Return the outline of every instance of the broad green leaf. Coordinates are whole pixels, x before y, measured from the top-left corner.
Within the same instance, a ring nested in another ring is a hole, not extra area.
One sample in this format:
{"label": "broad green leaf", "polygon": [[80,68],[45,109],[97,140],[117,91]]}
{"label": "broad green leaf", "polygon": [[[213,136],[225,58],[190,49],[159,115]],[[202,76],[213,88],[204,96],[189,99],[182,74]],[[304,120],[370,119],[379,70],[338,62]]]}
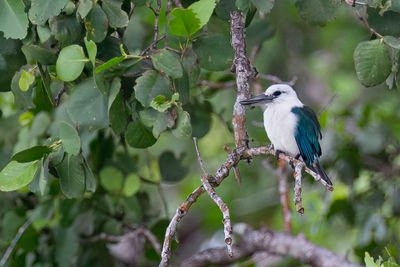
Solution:
{"label": "broad green leaf", "polygon": [[65,122],[61,122],[60,124],[59,122],[59,135],[63,146],[65,151],[69,154],[77,156],[79,154],[81,146],[81,141],[78,133],[76,129],[71,125]]}
{"label": "broad green leaf", "polygon": [[298,9],[301,17],[307,21],[314,24],[325,25],[329,21],[334,20],[336,12],[341,2],[340,0],[296,0],[296,6]]}
{"label": "broad green leaf", "polygon": [[385,36],[383,39],[384,43],[391,47],[395,49],[400,50],[400,39],[398,38],[396,38],[392,36]]}
{"label": "broad green leaf", "polygon": [[155,54],[151,55],[152,62],[154,66],[154,68],[166,74],[172,78],[174,79],[182,77],[183,73],[183,71],[179,56],[177,54],[166,49],[158,50]]}
{"label": "broad green leaf", "polygon": [[[180,159],[176,158],[174,154],[170,151],[166,151],[158,159],[160,171],[163,181],[170,182],[177,182],[184,178],[188,172],[188,169],[183,166],[182,163],[182,159]],[[170,167],[173,166],[173,168]]]}
{"label": "broad green leaf", "polygon": [[85,40],[85,46],[88,53],[89,60],[91,61],[93,68],[95,68],[95,64],[97,52],[97,47],[94,41],[90,40],[88,40],[85,36],[84,42]]}
{"label": "broad green leaf", "polygon": [[224,35],[220,34],[214,35],[209,35],[201,37],[196,40],[193,45],[194,52],[196,53],[201,67],[208,70],[213,71],[221,71],[227,69],[232,65],[233,55],[233,50],[230,44],[228,37]]}
{"label": "broad green leaf", "polygon": [[78,45],[71,45],[62,49],[57,60],[56,64],[56,68],[57,74],[60,79],[64,81],[72,81],[79,77],[83,70],[86,61],[87,61],[82,47]]}
{"label": "broad green leaf", "polygon": [[132,53],[139,50],[142,50],[145,44],[146,38],[148,34],[148,32],[146,26],[143,22],[141,17],[137,16],[132,16],[126,29],[123,36],[123,41],[124,47],[126,47],[129,52]]}
{"label": "broad green leaf", "polygon": [[32,181],[29,185],[29,190],[35,193],[39,194],[43,196],[45,192],[46,187],[48,180],[48,160],[42,160],[39,165],[36,172],[34,179]]}
{"label": "broad green leaf", "polygon": [[117,65],[126,59],[126,57],[124,56],[119,56],[111,59],[97,67],[96,66],[95,73],[97,74],[102,72],[112,67]]}
{"label": "broad green leaf", "polygon": [[115,99],[111,105],[109,112],[109,119],[111,127],[116,134],[121,134],[126,128],[126,127],[128,120],[128,115],[125,103],[122,96],[122,92],[119,92]]}
{"label": "broad green leaf", "polygon": [[50,1],[46,0],[32,0],[31,7],[29,11],[29,18],[30,20],[33,24],[44,25],[49,18],[52,17],[59,15],[61,11],[65,6],[67,4],[68,0],[54,0]]}
{"label": "broad green leaf", "polygon": [[175,121],[174,118],[170,112],[159,112],[155,110],[150,108],[151,109],[146,109],[139,112],[141,120],[145,126],[154,128],[152,129],[153,137],[154,135],[157,139],[158,138],[160,134],[164,131],[169,128],[171,128],[175,125]]}
{"label": "broad green leaf", "polygon": [[[275,0],[251,0],[251,1],[256,8],[261,12],[265,13],[269,13],[273,7],[274,5]],[[328,1],[330,0],[325,0]]]}
{"label": "broad green leaf", "polygon": [[72,93],[67,102],[67,111],[71,118],[78,126],[89,127],[90,130],[93,130],[108,127],[108,121],[107,98],[101,93],[96,84],[93,78],[89,78],[76,85]]}
{"label": "broad green leaf", "polygon": [[5,38],[20,39],[24,39],[26,37],[29,24],[28,18],[24,10],[25,6],[23,0],[0,0],[0,31],[4,32]]}
{"label": "broad green leaf", "polygon": [[176,137],[180,138],[184,138],[191,137],[192,133],[192,129],[191,124],[190,117],[189,113],[185,111],[180,107],[178,108],[177,109],[178,113],[178,117],[175,128],[172,131],[172,132]]}
{"label": "broad green leaf", "polygon": [[96,42],[97,43],[101,42],[106,38],[108,30],[109,24],[108,19],[102,8],[97,4],[96,4],[87,16],[85,20],[85,26],[87,37],[87,38]]}
{"label": "broad green leaf", "polygon": [[389,75],[391,71],[391,66],[392,66],[388,50],[387,49],[382,41],[383,40],[378,40],[366,41],[359,43],[354,52],[354,57],[355,67],[358,79],[360,80],[362,84],[368,87],[377,85],[385,81]]}
{"label": "broad green leaf", "polygon": [[12,161],[6,165],[0,173],[0,191],[12,191],[17,190],[25,186],[30,183],[33,179],[35,175],[39,162],[35,161],[26,163],[20,163],[16,161]]}
{"label": "broad green leaf", "polygon": [[97,183],[96,179],[93,173],[86,160],[84,158],[84,164],[83,164],[85,176],[85,190],[88,192],[94,192],[96,191]]}
{"label": "broad green leaf", "polygon": [[12,160],[16,161],[20,163],[25,163],[39,160],[40,159],[52,152],[53,152],[53,148],[52,150],[49,146],[38,145],[40,146],[34,146],[30,148],[20,151],[13,155]]}
{"label": "broad green leaf", "polygon": [[26,64],[26,61],[24,55],[21,51],[21,47],[22,43],[20,41],[9,39],[8,40],[3,37],[2,33],[0,33],[0,66],[0,92],[10,91],[11,87],[11,82],[15,74],[15,72],[19,70],[21,66]]}
{"label": "broad green leaf", "polygon": [[82,157],[80,156],[69,155],[67,154],[61,164],[55,167],[59,176],[61,189],[65,196],[69,198],[76,198],[82,196],[85,190],[85,175],[83,165]]}
{"label": "broad green leaf", "polygon": [[140,77],[136,81],[136,85],[134,86],[135,94],[136,99],[145,107],[149,107],[153,99],[158,96],[162,95],[169,98],[172,94],[170,82],[168,78],[154,70],[148,70]]}
{"label": "broad green leaf", "polygon": [[124,185],[123,187],[123,191],[122,191],[124,196],[129,197],[133,196],[135,194],[139,191],[141,183],[140,179],[138,175],[134,173],[130,173],[125,179]]}
{"label": "broad green leaf", "polygon": [[200,0],[190,5],[188,9],[190,9],[195,13],[197,18],[200,20],[200,28],[207,24],[213,12],[216,5],[216,4],[215,0]]}
{"label": "broad green leaf", "polygon": [[[71,226],[67,228],[61,224],[57,224],[52,230],[54,234],[55,238],[55,242],[53,244],[54,250],[54,265],[57,265],[59,267],[68,267],[74,265],[76,255],[80,248],[79,239],[75,231],[75,227]],[[64,218],[67,214],[63,214]]]}
{"label": "broad green leaf", "polygon": [[400,37],[400,27],[397,26],[400,25],[400,13],[398,13],[393,11],[389,11],[384,13],[383,16],[380,15],[377,9],[368,8],[368,22],[370,26],[371,27],[375,30],[382,35],[388,35],[393,36]]}
{"label": "broad green leaf", "polygon": [[79,0],[78,9],[77,7],[77,12],[80,16],[83,19],[87,16],[93,7],[93,1],[91,0]]}
{"label": "broad green leaf", "polygon": [[170,15],[171,19],[169,21],[169,30],[173,35],[180,36],[189,37],[198,31],[201,27],[201,21],[191,9],[176,8],[171,11]]}
{"label": "broad green leaf", "polygon": [[120,193],[123,187],[123,175],[121,171],[113,167],[104,167],[100,172],[100,183],[104,189],[108,191],[109,192],[116,193]]}
{"label": "broad green leaf", "polygon": [[30,87],[34,82],[35,80],[35,76],[30,72],[23,70],[22,69],[21,75],[19,81],[19,88],[24,92],[28,91]]}
{"label": "broad green leaf", "polygon": [[236,0],[235,2],[235,6],[241,11],[246,13],[250,10],[251,6],[252,8],[251,1],[247,0]]}
{"label": "broad green leaf", "polygon": [[80,43],[82,36],[82,26],[74,16],[60,15],[56,17],[51,17],[49,20],[49,24],[51,31],[55,38],[60,43],[60,47],[63,47],[77,43]]}
{"label": "broad green leaf", "polygon": [[122,0],[103,0],[102,3],[102,7],[107,16],[108,17],[110,26],[114,28],[119,28],[126,27],[128,24],[129,20],[128,16],[125,11],[121,10]]}
{"label": "broad green leaf", "polygon": [[140,120],[137,120],[130,123],[129,124],[125,133],[125,139],[128,145],[134,148],[146,148],[152,146],[157,140],[147,128],[143,124]]}
{"label": "broad green leaf", "polygon": [[364,263],[365,261],[366,267],[380,267],[380,265],[375,263],[374,259],[372,258],[368,252],[365,252]]}
{"label": "broad green leaf", "polygon": [[51,35],[51,32],[49,26],[45,25],[38,25],[36,29],[41,43],[45,43],[46,41],[50,39]]}
{"label": "broad green leaf", "polygon": [[35,107],[32,97],[32,85],[31,88],[27,91],[23,92],[19,86],[19,82],[21,75],[22,72],[16,72],[12,80],[11,85],[11,89],[14,96],[14,100],[17,107],[21,109],[31,109]]}
{"label": "broad green leaf", "polygon": [[28,61],[28,63],[33,64],[39,63],[45,65],[53,65],[56,63],[57,57],[57,50],[53,49],[44,48],[38,45],[30,44],[22,46],[22,50],[26,57]]}

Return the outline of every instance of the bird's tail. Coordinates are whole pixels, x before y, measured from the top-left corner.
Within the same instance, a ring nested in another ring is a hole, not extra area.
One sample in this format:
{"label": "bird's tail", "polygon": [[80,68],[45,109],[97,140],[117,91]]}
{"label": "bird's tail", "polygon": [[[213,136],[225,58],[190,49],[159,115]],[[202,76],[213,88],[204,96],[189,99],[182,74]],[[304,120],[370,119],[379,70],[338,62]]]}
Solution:
{"label": "bird's tail", "polygon": [[331,181],[323,169],[318,160],[316,160],[313,165],[310,169],[311,169],[315,172],[320,175],[320,176],[327,184],[331,186],[333,185]]}

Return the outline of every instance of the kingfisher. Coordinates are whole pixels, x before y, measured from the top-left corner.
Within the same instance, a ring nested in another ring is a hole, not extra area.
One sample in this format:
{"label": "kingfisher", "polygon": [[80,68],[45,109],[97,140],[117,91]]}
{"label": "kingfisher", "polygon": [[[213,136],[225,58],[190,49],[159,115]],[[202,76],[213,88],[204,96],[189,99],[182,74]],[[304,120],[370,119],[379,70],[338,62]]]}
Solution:
{"label": "kingfisher", "polygon": [[260,106],[264,111],[263,113],[265,130],[278,155],[281,151],[299,159],[300,155],[307,167],[319,175],[328,185],[332,185],[332,183],[320,164],[319,159],[322,153],[319,141],[322,137],[320,126],[317,116],[311,108],[303,104],[298,98],[296,93],[292,87],[286,84],[276,84],[271,86],[262,94],[240,102],[244,106]]}

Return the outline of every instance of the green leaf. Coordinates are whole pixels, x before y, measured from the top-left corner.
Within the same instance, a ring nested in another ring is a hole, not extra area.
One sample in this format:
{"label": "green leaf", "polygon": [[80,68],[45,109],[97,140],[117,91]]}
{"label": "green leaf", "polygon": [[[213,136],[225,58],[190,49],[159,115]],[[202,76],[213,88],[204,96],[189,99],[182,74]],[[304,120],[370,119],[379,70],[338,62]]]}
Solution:
{"label": "green leaf", "polygon": [[384,43],[391,47],[395,49],[400,50],[400,39],[398,38],[396,38],[392,36],[387,36],[383,37],[383,39]]}
{"label": "green leaf", "polygon": [[189,37],[198,31],[201,27],[201,21],[191,9],[178,8],[174,8],[170,14],[171,19],[169,21],[169,30],[173,35],[180,36]]}
{"label": "green leaf", "polygon": [[117,193],[121,192],[123,184],[123,175],[121,171],[113,167],[104,167],[100,172],[100,183],[105,190],[112,193]]}
{"label": "green leaf", "polygon": [[23,70],[22,69],[21,75],[19,81],[19,88],[24,92],[28,91],[30,87],[34,82],[35,80],[35,76],[30,72]]}
{"label": "green leaf", "polygon": [[84,164],[83,164],[85,176],[85,190],[89,192],[94,192],[96,191],[97,183],[96,179],[93,173],[86,160],[84,158]]}
{"label": "green leaf", "polygon": [[6,165],[0,173],[0,191],[13,191],[23,187],[30,183],[33,179],[35,175],[38,165],[38,161],[36,161],[25,163],[20,163],[16,161],[12,161]]}
{"label": "green leaf", "polygon": [[311,23],[321,25],[325,25],[329,21],[334,20],[336,12],[341,2],[340,0],[296,0],[296,6],[298,9],[301,17],[307,21]]}
{"label": "green leaf", "polygon": [[37,62],[44,65],[51,65],[55,64],[57,59],[57,54],[56,56],[57,51],[55,49],[51,49],[40,47],[42,46],[31,44],[30,44],[22,46],[22,50],[30,64],[36,64],[36,61]]}
{"label": "green leaf", "polygon": [[192,129],[190,120],[190,116],[188,112],[184,111],[180,106],[177,110],[178,114],[178,118],[177,121],[176,126],[172,131],[172,132],[176,137],[180,138],[184,138],[191,137],[192,133]]}
{"label": "green leaf", "polygon": [[5,39],[1,33],[0,34],[0,67],[0,92],[10,91],[11,87],[11,82],[15,74],[15,72],[19,70],[21,66],[26,64],[26,61],[24,55],[21,51],[21,42],[16,40],[9,39]]}
{"label": "green leaf", "polygon": [[155,54],[151,55],[152,63],[153,61],[154,68],[166,74],[172,78],[174,79],[182,77],[183,73],[183,71],[179,56],[177,54],[166,49],[158,50]]}
{"label": "green leaf", "polygon": [[87,38],[96,42],[97,43],[101,42],[106,38],[108,30],[109,25],[107,16],[103,10],[97,3],[87,16],[85,20],[85,25],[87,36]]}
{"label": "green leaf", "polygon": [[45,192],[46,187],[48,180],[48,160],[42,160],[40,164],[37,169],[36,173],[33,180],[32,181],[29,185],[29,190],[35,193],[39,194],[43,196]]}
{"label": "green leaf", "polygon": [[109,122],[110,120],[111,127],[116,134],[121,134],[126,128],[126,127],[128,120],[128,116],[126,107],[122,96],[122,92],[119,92],[115,99],[111,105],[109,112]]}
{"label": "green leaf", "polygon": [[60,124],[59,122],[59,135],[63,146],[65,151],[69,154],[77,156],[79,154],[81,146],[81,141],[78,133],[76,129],[71,125],[65,122],[61,122]]}
{"label": "green leaf", "polygon": [[366,267],[380,267],[378,263],[377,265],[374,260],[367,251],[366,253],[365,251],[365,255],[364,262],[365,260]]}
{"label": "green leaf", "polygon": [[107,98],[101,93],[96,84],[93,78],[89,78],[76,85],[70,97],[67,102],[67,111],[71,118],[77,125],[85,127],[89,127],[89,130],[93,130],[108,127],[108,113]]}
{"label": "green leaf", "polygon": [[378,40],[366,41],[359,43],[354,52],[354,57],[355,67],[358,79],[360,80],[362,84],[368,87],[377,85],[385,81],[389,75],[391,71],[391,60],[387,49],[382,41],[377,39]]}
{"label": "green leaf", "polygon": [[[265,13],[269,13],[273,7],[274,5],[275,0],[251,0],[251,1],[256,8],[261,12]],[[330,0],[326,0],[324,1],[328,1]]]}
{"label": "green leaf", "polygon": [[227,36],[220,34],[216,34],[214,35],[209,35],[198,38],[194,43],[193,48],[198,57],[199,63],[202,68],[212,71],[221,71],[227,69],[232,65],[233,55],[233,50],[227,37]]}
{"label": "green leaf", "polygon": [[[163,180],[167,182],[177,182],[184,178],[187,174],[189,170],[182,165],[182,161],[181,159],[177,159],[174,154],[170,151],[165,151],[159,158],[158,163],[159,161],[160,172]],[[173,166],[173,168],[170,167]]]}
{"label": "green leaf", "polygon": [[36,29],[41,43],[45,43],[46,41],[50,39],[51,35],[51,32],[49,26],[45,25],[44,26],[38,25]]}
{"label": "green leaf", "polygon": [[80,16],[83,19],[87,16],[93,7],[93,1],[91,0],[79,0],[78,9],[77,7],[77,12]]}
{"label": "green leaf", "polygon": [[162,95],[169,98],[172,94],[170,82],[168,78],[154,70],[148,70],[140,77],[136,81],[136,85],[134,86],[135,94],[136,99],[145,107],[149,107],[153,99],[158,96]]}
{"label": "green leaf", "polygon": [[69,45],[71,46],[64,47],[61,51],[57,60],[56,64],[56,68],[57,74],[60,79],[64,81],[72,81],[79,77],[83,70],[86,61],[87,61],[82,47],[78,45]]}
{"label": "green leaf", "polygon": [[12,80],[11,85],[11,89],[14,96],[14,100],[17,107],[21,109],[30,109],[35,107],[32,97],[32,88],[25,92],[21,90],[19,86],[19,82],[21,75],[22,72],[16,72]]}
{"label": "green leaf", "polygon": [[128,16],[125,11],[121,10],[122,0],[103,0],[102,3],[102,7],[107,16],[108,17],[110,26],[114,28],[119,28],[126,27],[128,24],[129,20]]}
{"label": "green leaf", "polygon": [[230,14],[231,12],[236,10],[235,2],[237,2],[234,0],[220,0],[217,4],[215,10],[217,16],[223,20],[228,21],[230,20]]}
{"label": "green leaf", "polygon": [[141,121],[137,120],[130,123],[129,124],[125,133],[125,139],[128,145],[135,148],[146,148],[152,146],[157,140],[152,134],[145,126]]}
{"label": "green leaf", "polygon": [[188,9],[191,9],[196,15],[196,16],[200,21],[200,28],[207,24],[213,12],[216,5],[216,4],[215,0],[200,0],[190,5]]}
{"label": "green leaf", "polygon": [[82,157],[80,156],[69,155],[67,154],[61,164],[56,167],[57,172],[60,178],[60,186],[62,191],[67,198],[76,198],[82,196],[85,190],[85,175],[82,163]]}
{"label": "green leaf", "polygon": [[29,162],[36,161],[42,158],[53,151],[49,146],[45,146],[39,145],[40,146],[36,146],[17,152],[14,156],[13,154],[12,160],[16,161],[20,163],[25,163]]}
{"label": "green leaf", "polygon": [[51,17],[49,20],[49,24],[51,31],[55,38],[57,40],[60,42],[60,46],[63,47],[76,43],[80,43],[82,36],[82,29],[81,25],[75,17],[71,16],[60,15],[56,17]]}
{"label": "green leaf", "polygon": [[95,64],[97,52],[97,47],[94,41],[90,40],[88,40],[85,36],[84,43],[85,41],[85,46],[88,53],[89,60],[91,61],[93,68],[95,68]]}
{"label": "green leaf", "polygon": [[151,103],[150,106],[156,110],[160,112],[164,112],[176,104],[176,103],[179,99],[179,95],[178,93],[174,93],[172,96],[171,100],[168,100],[165,96],[161,95],[154,98]]}
{"label": "green leaf", "polygon": [[138,175],[134,173],[131,173],[126,177],[123,189],[123,195],[127,197],[130,197],[137,193],[139,191],[141,183],[140,179]]}
{"label": "green leaf", "polygon": [[375,30],[382,35],[388,35],[393,36],[400,37],[400,27],[397,26],[400,25],[400,13],[399,13],[392,11],[385,12],[382,17],[379,13],[377,9],[368,8],[368,22],[370,26],[371,27]]}
{"label": "green leaf", "polygon": [[24,10],[24,4],[23,0],[0,0],[0,31],[4,32],[4,36],[7,38],[18,39],[23,39],[26,37],[29,24],[28,18]]}
{"label": "green leaf", "polygon": [[115,57],[102,64],[95,69],[95,73],[98,74],[116,65],[117,65],[126,59],[126,56],[117,56],[119,57]]}
{"label": "green leaf", "polygon": [[174,118],[170,112],[159,112],[153,109],[146,109],[139,112],[141,120],[145,126],[149,127],[153,127],[152,132],[154,137],[158,138],[160,134],[164,131],[169,128],[171,128],[175,125],[175,121]]}
{"label": "green leaf", "polygon": [[54,0],[50,1],[46,0],[32,0],[31,7],[29,11],[29,18],[30,20],[33,24],[44,25],[50,17],[54,17],[60,14],[62,9],[64,8],[68,1],[69,0]]}

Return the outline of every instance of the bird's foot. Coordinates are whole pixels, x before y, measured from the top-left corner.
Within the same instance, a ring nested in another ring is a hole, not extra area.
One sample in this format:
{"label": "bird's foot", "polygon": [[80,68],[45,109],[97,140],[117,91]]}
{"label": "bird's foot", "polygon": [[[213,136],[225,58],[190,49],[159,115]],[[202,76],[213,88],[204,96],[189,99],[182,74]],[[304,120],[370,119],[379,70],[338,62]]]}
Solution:
{"label": "bird's foot", "polygon": [[[295,166],[293,162],[292,161],[289,163],[293,170],[294,168],[295,170]],[[299,160],[301,155],[299,154],[297,154],[294,158],[297,160]]]}
{"label": "bird's foot", "polygon": [[275,150],[275,156],[278,161],[280,159],[279,156],[282,152],[284,155],[284,152],[280,150]]}

